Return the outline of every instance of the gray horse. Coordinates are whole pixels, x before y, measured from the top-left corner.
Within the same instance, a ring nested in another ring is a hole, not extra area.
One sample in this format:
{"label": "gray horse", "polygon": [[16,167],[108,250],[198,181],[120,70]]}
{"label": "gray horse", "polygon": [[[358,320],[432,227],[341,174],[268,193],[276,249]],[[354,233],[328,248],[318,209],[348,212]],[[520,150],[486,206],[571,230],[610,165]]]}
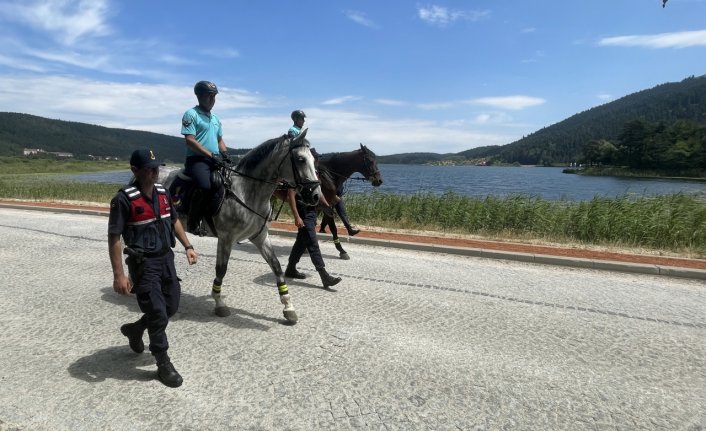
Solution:
{"label": "gray horse", "polygon": [[[215,313],[220,317],[228,316],[230,312],[221,295],[222,282],[226,272],[232,248],[235,242],[248,240],[256,246],[276,277],[281,302],[284,306],[283,315],[288,322],[295,323],[298,318],[294,308],[282,270],[271,243],[268,231],[272,210],[270,199],[274,191],[282,181],[297,189],[297,193],[303,201],[313,205],[317,203],[321,192],[314,165],[314,159],[310,151],[305,129],[297,138],[291,139],[285,136],[266,141],[245,154],[234,168],[226,168],[230,173],[230,185],[226,191],[226,196],[217,215],[213,219],[216,235],[209,228],[209,235],[218,237],[217,249],[216,276],[214,280],[211,295],[216,302]],[[165,175],[164,185],[168,188],[180,173],[183,179],[183,170],[173,170],[169,173],[165,170],[161,175]],[[186,213],[180,216],[186,227]]]}

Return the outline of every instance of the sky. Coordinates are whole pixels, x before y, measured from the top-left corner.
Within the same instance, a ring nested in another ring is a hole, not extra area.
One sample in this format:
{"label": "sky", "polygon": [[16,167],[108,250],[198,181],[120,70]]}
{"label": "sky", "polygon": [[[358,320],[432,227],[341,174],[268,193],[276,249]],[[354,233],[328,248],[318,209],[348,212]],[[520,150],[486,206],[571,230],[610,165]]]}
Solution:
{"label": "sky", "polygon": [[225,143],[232,148],[249,148],[284,133],[291,125],[290,112],[296,108],[306,111],[307,138],[319,152],[352,151],[362,142],[379,155],[415,152],[454,153],[485,145],[504,145],[591,108],[664,83],[706,74],[706,0],[669,0],[663,8],[661,0],[435,0],[431,2],[392,0],[209,1],[155,0],[0,0],[0,111],[25,113],[56,119],[180,136],[182,113],[197,104],[192,88],[198,80],[212,80],[220,89],[213,112],[222,120]]}

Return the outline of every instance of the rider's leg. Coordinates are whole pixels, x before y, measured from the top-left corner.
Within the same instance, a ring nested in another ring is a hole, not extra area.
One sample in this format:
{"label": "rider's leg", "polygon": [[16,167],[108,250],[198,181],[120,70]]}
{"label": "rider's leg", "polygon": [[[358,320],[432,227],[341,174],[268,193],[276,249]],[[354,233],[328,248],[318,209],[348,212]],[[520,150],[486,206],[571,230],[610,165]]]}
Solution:
{"label": "rider's leg", "polygon": [[205,156],[191,156],[187,158],[185,165],[185,174],[191,177],[195,185],[199,189],[194,191],[189,213],[187,231],[197,234],[198,227],[207,205],[210,205],[211,196],[210,171],[210,161]]}
{"label": "rider's leg", "polygon": [[334,205],[334,208],[338,214],[342,222],[346,228],[350,236],[353,236],[360,232],[360,230],[352,227],[348,218],[346,210],[344,201],[342,199]]}

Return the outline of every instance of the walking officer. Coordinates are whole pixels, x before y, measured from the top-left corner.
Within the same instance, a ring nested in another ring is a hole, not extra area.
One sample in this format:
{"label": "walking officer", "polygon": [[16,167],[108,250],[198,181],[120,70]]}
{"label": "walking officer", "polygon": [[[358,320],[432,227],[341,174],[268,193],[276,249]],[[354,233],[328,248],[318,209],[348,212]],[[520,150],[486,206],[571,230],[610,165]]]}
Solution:
{"label": "walking officer", "polygon": [[[113,290],[124,295],[134,293],[139,307],[143,314],[136,322],[123,325],[120,329],[121,333],[128,338],[130,348],[138,354],[144,351],[143,334],[146,329],[149,337],[149,349],[156,360],[159,378],[166,386],[179,387],[183,380],[172,364],[167,352],[169,346],[166,331],[169,318],[175,314],[179,306],[181,290],[174,263],[174,254],[172,250],[177,240],[184,246],[189,264],[197,263],[197,256],[172,206],[170,196],[162,185],[157,183],[159,168],[162,164],[151,150],[140,149],[133,152],[130,161],[130,166],[135,178],[134,182],[120,190],[111,201],[108,228],[109,256],[113,272]],[[122,253],[127,255],[126,261],[130,277],[125,274],[121,258]],[[121,235],[125,246],[122,251]]]}

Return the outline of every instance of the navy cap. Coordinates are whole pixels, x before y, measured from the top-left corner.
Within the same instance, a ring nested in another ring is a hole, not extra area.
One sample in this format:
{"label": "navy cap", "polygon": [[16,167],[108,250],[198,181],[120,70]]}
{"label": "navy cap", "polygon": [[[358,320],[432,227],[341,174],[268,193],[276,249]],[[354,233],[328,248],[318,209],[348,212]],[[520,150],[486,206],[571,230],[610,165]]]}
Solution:
{"label": "navy cap", "polygon": [[130,161],[130,165],[138,168],[147,167],[152,168],[160,166],[164,166],[164,163],[157,159],[153,151],[146,149],[140,149],[134,151],[131,156]]}

